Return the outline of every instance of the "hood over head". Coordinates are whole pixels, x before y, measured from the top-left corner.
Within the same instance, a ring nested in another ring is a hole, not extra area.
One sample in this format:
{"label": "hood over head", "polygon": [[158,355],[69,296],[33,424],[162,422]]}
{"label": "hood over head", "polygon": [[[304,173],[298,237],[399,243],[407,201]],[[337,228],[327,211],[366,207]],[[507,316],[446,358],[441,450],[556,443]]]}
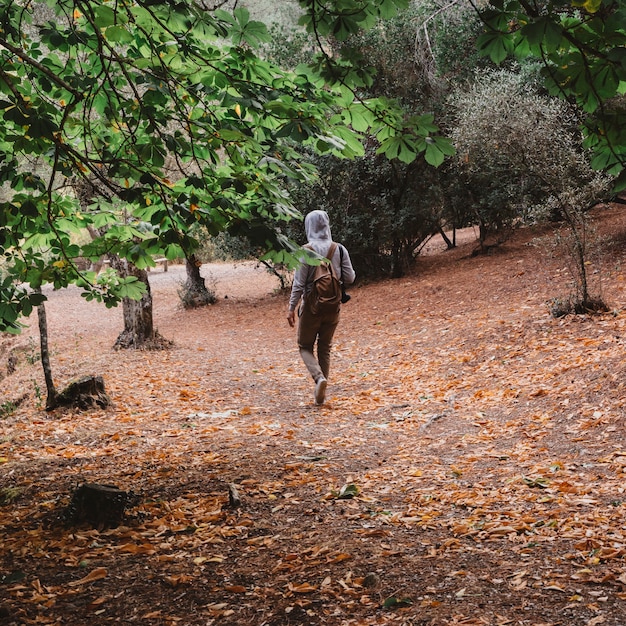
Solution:
{"label": "hood over head", "polygon": [[332,241],[329,216],[326,211],[320,210],[314,210],[306,215],[304,223],[307,240],[311,243],[318,241],[328,242]]}

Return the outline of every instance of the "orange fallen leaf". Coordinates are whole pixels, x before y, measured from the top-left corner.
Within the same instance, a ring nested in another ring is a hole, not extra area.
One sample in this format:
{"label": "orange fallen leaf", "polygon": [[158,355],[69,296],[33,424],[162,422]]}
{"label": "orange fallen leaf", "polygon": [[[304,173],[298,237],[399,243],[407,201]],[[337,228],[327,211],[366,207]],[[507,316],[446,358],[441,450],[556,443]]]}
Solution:
{"label": "orange fallen leaf", "polygon": [[317,591],[317,588],[313,586],[308,583],[301,583],[303,584],[295,585],[289,584],[289,588],[291,592],[298,593],[309,593]]}
{"label": "orange fallen leaf", "polygon": [[330,563],[338,563],[345,560],[351,559],[353,557],[349,554],[345,553],[341,553],[329,558],[328,558],[327,562]]}
{"label": "orange fallen leaf", "polygon": [[164,579],[167,584],[173,588],[175,588],[182,584],[188,583],[193,580],[193,577],[183,574],[176,576],[169,576]]}
{"label": "orange fallen leaf", "polygon": [[73,587],[91,583],[104,578],[107,576],[108,572],[106,568],[96,568],[86,576],[79,580],[68,583],[68,586]]}

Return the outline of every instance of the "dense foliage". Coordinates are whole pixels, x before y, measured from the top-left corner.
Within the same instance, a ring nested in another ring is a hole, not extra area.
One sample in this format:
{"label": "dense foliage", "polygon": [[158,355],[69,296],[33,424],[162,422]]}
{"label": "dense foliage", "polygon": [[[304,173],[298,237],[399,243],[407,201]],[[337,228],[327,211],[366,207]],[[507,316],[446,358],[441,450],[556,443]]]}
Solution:
{"label": "dense foliage", "polygon": [[522,0],[495,0],[482,14],[488,29],[479,42],[479,47],[495,61],[500,62],[508,56],[523,58],[533,56],[542,60],[545,83],[553,95],[565,98],[578,105],[583,114],[582,127],[586,136],[585,145],[594,152],[593,167],[618,177],[618,189],[626,188],[626,97],[626,4],[621,0],[558,0],[548,3],[529,3]]}
{"label": "dense foliage", "polygon": [[[312,70],[285,71],[259,57],[253,49],[269,37],[264,25],[251,19],[246,9],[211,11],[193,0],[170,3],[69,0],[23,4],[12,0],[0,1],[0,108],[2,112],[0,181],[5,184],[0,214],[0,251],[5,259],[0,330],[18,330],[18,318],[39,301],[16,285],[63,287],[73,281],[83,286],[87,298],[98,298],[113,306],[121,297],[141,295],[136,279],[106,272],[98,277],[79,271],[77,258],[97,259],[104,253],[115,253],[141,269],[151,265],[153,253],[171,258],[193,252],[197,243],[188,233],[193,225],[201,224],[213,235],[225,230],[245,236],[279,260],[289,261],[289,244],[281,234],[280,225],[297,214],[284,188],[285,178],[305,179],[311,171],[295,148],[303,144],[313,151],[351,157],[364,153],[357,133],[368,130],[379,138],[381,155],[411,161],[424,152],[433,163],[441,160],[444,141],[432,136],[436,130],[427,118],[406,119],[402,110],[387,99],[361,101],[354,90],[367,79],[367,67],[352,68],[349,58],[333,60],[322,54]],[[406,0],[351,0],[324,6],[302,1],[307,27],[319,35],[348,36],[407,5]],[[75,192],[77,178],[87,180],[94,190],[89,205],[81,207]],[[78,238],[89,227],[94,240]]]}
{"label": "dense foliage", "polygon": [[[566,210],[583,211],[610,193],[610,179],[592,170],[588,156],[582,148],[582,138],[578,128],[575,108],[542,92],[534,81],[522,73],[501,71],[479,74],[470,89],[458,90],[450,101],[453,119],[452,136],[457,150],[454,165],[462,187],[462,197],[455,200],[471,208],[472,222],[480,226],[482,244],[489,234],[497,240],[503,240],[517,223],[546,219],[562,219]],[[453,191],[449,197],[456,198]]]}
{"label": "dense foliage", "polygon": [[[506,72],[478,55],[479,50],[489,51],[495,43],[487,36],[480,37],[478,14],[468,5],[451,4],[442,9],[428,2],[414,2],[409,10],[373,30],[357,34],[334,48],[368,60],[376,71],[367,87],[371,95],[394,95],[407,111],[431,110],[453,140],[457,155],[438,170],[422,167],[419,162],[386,164],[377,161],[374,149],[346,166],[329,157],[324,157],[318,162],[320,182],[300,195],[303,211],[321,205],[329,208],[339,237],[353,246],[363,273],[401,275],[412,260],[422,240],[440,229],[479,224],[483,249],[507,238],[514,226],[544,218],[561,219],[576,216],[570,223],[574,228],[583,223],[581,213],[596,202],[610,196],[610,178],[593,173],[598,166],[581,131],[581,108],[578,102],[557,98],[541,79],[543,61],[527,54],[514,61],[494,54],[492,59],[507,67]],[[484,15],[489,25],[491,12]]]}

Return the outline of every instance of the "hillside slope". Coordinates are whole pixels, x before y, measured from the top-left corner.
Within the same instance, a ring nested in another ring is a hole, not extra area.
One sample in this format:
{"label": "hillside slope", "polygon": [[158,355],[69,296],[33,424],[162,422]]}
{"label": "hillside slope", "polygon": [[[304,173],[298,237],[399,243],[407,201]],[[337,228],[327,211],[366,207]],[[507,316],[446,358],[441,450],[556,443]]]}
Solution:
{"label": "hillside slope", "polygon": [[[429,625],[622,626],[626,623],[625,273],[626,218],[621,210],[610,208],[596,212],[597,233],[605,236],[598,273],[610,314],[552,319],[545,303],[568,292],[566,262],[552,254],[554,235],[550,228],[526,229],[490,256],[472,257],[473,243],[420,258],[412,276],[354,287],[337,335],[327,404],[317,408],[285,314],[287,298],[260,269],[224,266],[217,306],[186,312],[178,307],[176,274],[152,273],[158,329],[176,345],[164,352],[114,352],[110,349],[120,328],[120,313],[81,302],[78,292],[52,294],[48,306],[54,373],[60,383],[85,373],[101,373],[115,405],[106,411],[44,413],[41,408],[42,377],[28,350],[13,374],[1,381],[3,398],[27,397],[0,420],[0,615],[3,624],[59,624],[81,626],[88,622],[156,625],[411,624]],[[67,528],[61,516],[75,486],[85,482],[117,485],[136,494],[122,526],[113,529]],[[240,492],[241,507],[230,506],[229,484]]]}

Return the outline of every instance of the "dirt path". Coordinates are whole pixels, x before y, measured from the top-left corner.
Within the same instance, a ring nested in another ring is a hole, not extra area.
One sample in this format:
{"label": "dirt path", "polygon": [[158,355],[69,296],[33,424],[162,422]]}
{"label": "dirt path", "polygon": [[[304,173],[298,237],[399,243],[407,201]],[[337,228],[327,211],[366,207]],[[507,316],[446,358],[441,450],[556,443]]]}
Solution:
{"label": "dirt path", "polygon": [[[613,312],[604,316],[553,319],[545,303],[565,290],[564,263],[550,255],[552,235],[544,230],[527,230],[489,257],[471,257],[471,245],[419,259],[415,273],[401,280],[358,286],[344,311],[334,351],[328,404],[317,408],[285,316],[286,294],[275,295],[276,282],[260,268],[215,268],[219,304],[202,311],[182,311],[175,296],[179,268],[152,272],[157,327],[176,344],[173,350],[154,353],[114,353],[109,350],[120,328],[120,313],[85,303],[69,292],[50,301],[55,377],[64,381],[82,373],[102,373],[116,407],[104,412],[44,414],[33,390],[42,385],[38,369],[27,362],[1,383],[6,394],[31,392],[20,408],[1,420],[0,541],[9,548],[0,559],[0,616],[9,624],[141,623],[149,625],[416,624],[431,625],[625,626],[626,622],[626,451],[624,432],[624,250],[618,245],[606,246],[601,279]],[[110,482],[139,494],[124,526],[113,530],[65,529],[58,518],[74,486],[82,482]],[[626,231],[618,210],[603,211],[600,226],[618,241]],[[228,484],[237,484],[243,506],[228,507]]]}

